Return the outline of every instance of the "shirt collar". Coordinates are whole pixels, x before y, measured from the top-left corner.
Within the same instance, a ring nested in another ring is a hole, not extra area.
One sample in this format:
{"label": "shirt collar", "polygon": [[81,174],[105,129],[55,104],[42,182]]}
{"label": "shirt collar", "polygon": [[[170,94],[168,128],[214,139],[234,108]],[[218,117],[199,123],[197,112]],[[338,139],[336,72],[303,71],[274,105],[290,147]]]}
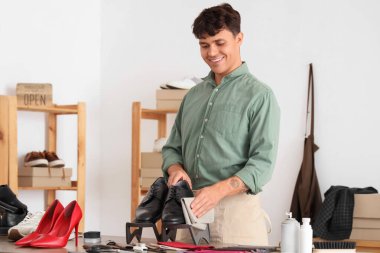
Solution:
{"label": "shirt collar", "polygon": [[[222,82],[218,85],[220,86],[242,75],[249,73],[249,70],[247,65],[244,61],[241,65],[229,74],[224,77],[223,76]],[[214,77],[214,74],[211,70],[208,75],[205,79],[206,80],[211,84],[216,87],[216,85]]]}

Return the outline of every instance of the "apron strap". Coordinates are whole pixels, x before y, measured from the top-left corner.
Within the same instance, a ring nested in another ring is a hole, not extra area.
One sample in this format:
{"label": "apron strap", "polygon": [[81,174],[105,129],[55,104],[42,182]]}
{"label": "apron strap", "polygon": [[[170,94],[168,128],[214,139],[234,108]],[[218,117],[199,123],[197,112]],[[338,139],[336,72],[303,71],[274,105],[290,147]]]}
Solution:
{"label": "apron strap", "polygon": [[[313,70],[312,63],[310,63],[309,65],[309,69],[308,88],[307,105],[306,124],[305,137],[307,137],[309,135],[313,137],[314,135],[314,83]],[[309,114],[310,116],[310,132],[308,135],[309,118]],[[310,99],[311,96],[311,101]]]}

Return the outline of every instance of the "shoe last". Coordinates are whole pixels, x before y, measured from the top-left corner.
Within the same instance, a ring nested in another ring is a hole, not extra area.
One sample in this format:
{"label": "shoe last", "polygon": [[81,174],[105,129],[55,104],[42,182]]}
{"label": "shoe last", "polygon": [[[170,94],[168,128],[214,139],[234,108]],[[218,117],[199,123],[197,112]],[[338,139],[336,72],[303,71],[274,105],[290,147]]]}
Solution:
{"label": "shoe last", "polygon": [[30,243],[40,236],[42,234],[46,234],[50,232],[58,218],[64,209],[61,203],[57,200],[55,200],[48,208],[43,216],[40,221],[35,231],[21,239],[16,242],[15,245],[20,246],[30,246]]}
{"label": "shoe last", "polygon": [[51,231],[46,234],[42,234],[31,242],[30,246],[34,247],[43,248],[60,248],[66,246],[67,242],[72,231],[75,227],[75,238],[76,246],[78,246],[78,229],[79,223],[82,217],[82,212],[80,207],[75,199],[67,205],[61,213],[57,219]]}
{"label": "shoe last", "polygon": [[195,197],[187,182],[183,180],[181,180],[174,185],[169,188],[169,192],[166,199],[162,213],[162,219],[163,223],[168,224],[184,224],[185,220],[182,209],[181,202],[181,198],[190,197]]}
{"label": "shoe last", "polygon": [[168,191],[168,187],[163,177],[160,177],[152,184],[147,194],[139,205],[136,210],[136,215],[135,222],[142,223],[155,223],[161,216],[163,207]]}

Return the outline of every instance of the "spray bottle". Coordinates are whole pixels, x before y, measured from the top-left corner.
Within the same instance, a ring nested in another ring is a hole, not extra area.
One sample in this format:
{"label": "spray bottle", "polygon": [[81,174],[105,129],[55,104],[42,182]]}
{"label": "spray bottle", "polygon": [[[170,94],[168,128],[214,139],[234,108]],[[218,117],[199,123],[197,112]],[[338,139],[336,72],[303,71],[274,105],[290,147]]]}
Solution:
{"label": "spray bottle", "polygon": [[298,221],[293,218],[292,219],[292,214],[293,213],[289,212],[285,214],[288,216],[287,219],[282,222],[281,227],[281,253],[298,253],[299,249],[299,237],[300,225]]}
{"label": "spray bottle", "polygon": [[312,243],[313,233],[312,228],[310,224],[310,218],[302,218],[302,224],[300,230],[300,236],[299,253],[312,253]]}

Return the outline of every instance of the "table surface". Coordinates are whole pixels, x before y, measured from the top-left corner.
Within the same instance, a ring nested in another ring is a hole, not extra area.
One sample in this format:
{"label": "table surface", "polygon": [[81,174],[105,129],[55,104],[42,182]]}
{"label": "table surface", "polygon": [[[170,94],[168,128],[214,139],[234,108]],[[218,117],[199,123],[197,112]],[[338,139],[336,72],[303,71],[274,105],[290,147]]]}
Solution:
{"label": "table surface", "polygon": [[[26,247],[21,247],[15,246],[14,242],[8,240],[7,236],[0,236],[0,253],[12,253],[16,252],[21,253],[30,253],[28,252],[37,253],[80,253],[87,252],[83,248],[83,239],[82,237],[78,239],[78,247],[75,246],[75,239],[68,241],[66,247],[62,248],[50,249],[46,249]],[[102,236],[102,244],[106,244],[110,240],[115,242],[121,246],[126,246],[126,238],[123,236]],[[357,253],[362,252],[380,252],[379,248],[358,247],[356,251]],[[148,244],[150,243],[156,243],[156,239],[148,238],[141,241]],[[230,245],[218,245],[221,246],[232,246]],[[132,242],[136,242],[135,238]],[[173,251],[167,251],[170,252],[175,252]]]}
{"label": "table surface", "polygon": [[[50,249],[46,249],[26,247],[21,247],[15,246],[14,242],[8,240],[7,236],[0,236],[0,253],[11,253],[15,252],[22,253],[56,253],[87,252],[83,248],[83,238],[78,238],[78,247],[75,246],[75,239],[68,241],[66,247],[62,248]],[[113,240],[118,244],[122,246],[126,245],[126,238],[119,236],[102,236],[102,244],[106,244],[108,240]]]}
{"label": "table surface", "polygon": [[[14,242],[8,240],[7,236],[0,236],[0,253],[12,253],[16,252],[21,253],[31,253],[29,252],[36,253],[72,253],[87,252],[83,248],[83,239],[82,237],[78,239],[78,247],[75,246],[75,239],[68,241],[67,245],[63,248],[49,249],[39,248],[25,247],[21,247],[15,246]],[[127,246],[126,238],[122,236],[102,236],[102,244],[104,245],[111,240],[115,242],[121,246]],[[157,244],[156,239],[150,238],[146,238],[141,240],[148,245],[152,243]],[[225,245],[219,244],[221,245],[213,245],[216,247],[223,247],[234,246],[230,245],[224,244]],[[173,250],[164,250],[167,252],[176,252]],[[136,237],[131,243],[136,243]]]}

